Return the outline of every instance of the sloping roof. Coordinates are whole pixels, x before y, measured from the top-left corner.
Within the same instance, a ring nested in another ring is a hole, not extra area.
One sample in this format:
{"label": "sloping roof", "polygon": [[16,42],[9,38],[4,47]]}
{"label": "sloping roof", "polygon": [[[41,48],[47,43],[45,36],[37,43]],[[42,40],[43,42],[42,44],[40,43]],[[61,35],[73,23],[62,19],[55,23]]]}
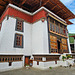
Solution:
{"label": "sloping roof", "polygon": [[0,0],[0,17],[4,11],[6,7],[9,3],[13,4],[21,8],[30,12],[34,12],[35,11],[42,6],[46,7],[48,9],[63,19],[68,23],[66,24],[73,24],[67,20],[75,18],[75,16],[65,5],[61,2],[59,1],[61,0]]}
{"label": "sloping roof", "polygon": [[69,38],[70,43],[74,43],[74,37],[70,37],[71,36],[75,36],[75,33],[69,33]]}

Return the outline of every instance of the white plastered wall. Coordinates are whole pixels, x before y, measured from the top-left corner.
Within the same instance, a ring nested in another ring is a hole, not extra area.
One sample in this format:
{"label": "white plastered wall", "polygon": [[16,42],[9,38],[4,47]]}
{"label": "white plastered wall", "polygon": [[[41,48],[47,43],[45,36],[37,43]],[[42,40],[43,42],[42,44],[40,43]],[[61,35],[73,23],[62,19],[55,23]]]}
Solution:
{"label": "white plastered wall", "polygon": [[48,44],[48,32],[47,23],[46,19],[43,23],[41,20],[37,22],[32,25],[32,53],[35,54],[48,54],[49,53]]}
{"label": "white plastered wall", "polygon": [[31,38],[32,34],[32,27],[31,29],[32,25],[33,24],[25,23],[24,21],[24,27],[25,25],[24,30],[24,40],[25,38],[24,44],[25,50],[24,51],[24,55],[29,56],[31,55],[32,51],[31,52],[32,47],[31,49],[31,44],[32,36]]}
{"label": "white plastered wall", "polygon": [[[15,30],[16,24],[16,19],[12,17],[8,17],[10,18],[7,20],[7,16],[3,21],[2,23],[2,27],[0,33],[1,34],[0,39],[1,39],[0,42],[0,54],[3,55],[23,55],[22,60],[23,58],[23,61],[13,62],[12,61],[12,66],[9,66],[9,62],[0,62],[0,71],[6,71],[7,70],[20,68],[24,66],[25,58],[24,56],[27,56],[25,55],[30,56],[31,54],[31,24],[24,22],[24,32],[20,32]],[[14,48],[14,45],[15,33],[22,34],[23,36],[23,48]]]}
{"label": "white plastered wall", "polygon": [[16,62],[12,62],[12,64],[13,65],[9,66],[9,62],[4,62],[0,63],[0,72],[11,70],[16,69],[23,67],[23,65],[22,61],[18,61]]}
{"label": "white plastered wall", "polygon": [[[25,21],[24,24],[24,32],[20,32],[15,30],[16,24],[16,19],[12,17],[9,17],[8,21],[6,17],[2,23],[1,34],[0,50],[0,53],[5,53],[18,54],[25,54],[23,55],[27,54],[30,54],[31,56],[31,24],[26,23]],[[22,34],[23,36],[23,48],[14,48],[14,45],[15,33]]]}

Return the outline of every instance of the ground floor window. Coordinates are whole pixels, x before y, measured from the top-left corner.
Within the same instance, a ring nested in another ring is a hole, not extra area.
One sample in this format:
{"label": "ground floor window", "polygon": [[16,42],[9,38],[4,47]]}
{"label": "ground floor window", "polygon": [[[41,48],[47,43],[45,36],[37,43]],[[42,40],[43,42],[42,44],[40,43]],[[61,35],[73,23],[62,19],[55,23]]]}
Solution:
{"label": "ground floor window", "polygon": [[2,56],[4,55],[0,56],[0,62],[11,62],[18,61],[22,61],[22,56],[14,56],[16,55],[12,56],[11,55],[9,56]]}

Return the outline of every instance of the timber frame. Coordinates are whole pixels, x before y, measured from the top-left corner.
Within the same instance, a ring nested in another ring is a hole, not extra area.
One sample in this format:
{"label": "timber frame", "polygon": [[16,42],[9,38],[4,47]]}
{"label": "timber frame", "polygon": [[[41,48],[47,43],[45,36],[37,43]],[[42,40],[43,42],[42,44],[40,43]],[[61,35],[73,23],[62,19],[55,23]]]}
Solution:
{"label": "timber frame", "polygon": [[[47,17],[48,27],[48,32],[49,46],[49,53],[60,53],[61,54],[70,52],[68,51],[68,47],[67,44],[68,46],[67,40],[68,36],[67,38],[67,28],[65,27],[67,27],[66,23],[64,23],[56,18],[50,15]],[[58,47],[58,40],[60,43],[60,50]]]}

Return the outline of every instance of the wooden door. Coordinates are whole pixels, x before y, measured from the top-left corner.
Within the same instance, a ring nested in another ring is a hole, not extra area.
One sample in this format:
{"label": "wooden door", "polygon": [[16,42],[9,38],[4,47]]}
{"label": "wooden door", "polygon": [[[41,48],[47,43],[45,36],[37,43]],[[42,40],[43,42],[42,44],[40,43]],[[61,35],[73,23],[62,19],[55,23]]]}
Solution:
{"label": "wooden door", "polygon": [[30,56],[25,56],[25,65],[30,65]]}

